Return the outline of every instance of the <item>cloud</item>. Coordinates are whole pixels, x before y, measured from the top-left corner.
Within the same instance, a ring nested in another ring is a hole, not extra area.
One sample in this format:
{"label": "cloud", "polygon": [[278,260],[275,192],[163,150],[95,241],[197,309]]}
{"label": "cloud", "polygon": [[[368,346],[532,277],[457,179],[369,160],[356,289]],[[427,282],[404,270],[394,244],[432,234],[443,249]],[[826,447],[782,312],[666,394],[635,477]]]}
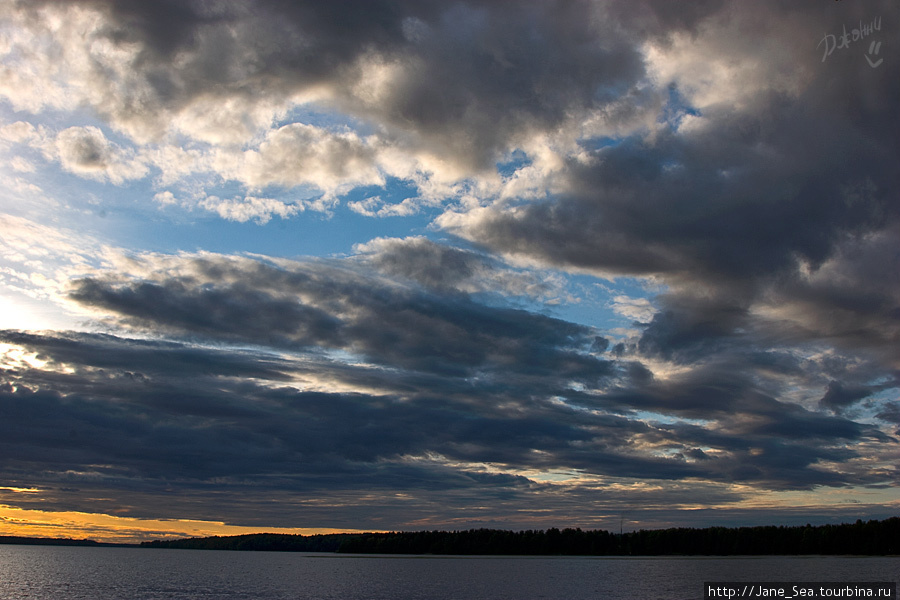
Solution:
{"label": "cloud", "polygon": [[[284,219],[303,210],[303,205],[286,203],[275,199],[248,196],[242,199],[236,198],[224,200],[214,196],[208,196],[197,203],[200,207],[216,213],[224,219],[243,223],[252,219],[261,225],[268,223],[274,215]],[[159,200],[164,203],[169,203],[169,196],[161,195]]]}
{"label": "cloud", "polygon": [[[897,441],[876,426],[799,405],[787,392],[802,369],[786,360],[749,360],[729,349],[716,361],[699,361],[671,374],[630,349],[620,358],[597,356],[605,350],[594,329],[529,312],[482,304],[464,288],[482,269],[487,279],[498,266],[480,255],[412,238],[377,240],[347,259],[299,260],[209,254],[109,256],[108,266],[71,282],[70,296],[122,334],[5,332],[0,411],[7,415],[0,472],[11,485],[38,486],[41,498],[22,498],[17,505],[158,517],[220,519],[235,523],[285,523],[298,509],[339,524],[377,527],[376,515],[390,523],[452,523],[471,518],[468,508],[477,497],[487,519],[502,519],[535,503],[580,522],[588,513],[573,506],[573,498],[596,498],[583,506],[607,505],[604,497],[628,498],[648,509],[682,503],[699,490],[724,505],[739,504],[747,494],[846,486],[895,485],[891,451]],[[404,517],[389,499],[374,507],[371,494],[387,498],[399,493],[416,500]],[[247,496],[272,498],[248,517]],[[882,420],[890,422],[890,404],[881,404]],[[427,508],[441,497],[441,516]],[[215,508],[196,499],[216,496]],[[160,494],[173,499],[160,508]]]}
{"label": "cloud", "polygon": [[[881,230],[885,218],[895,218],[884,197],[895,183],[877,143],[866,140],[866,132],[845,133],[859,141],[861,156],[855,171],[839,150],[849,139],[829,135],[830,152],[821,152],[822,145],[800,163],[777,161],[777,157],[793,151],[785,131],[797,127],[794,113],[773,105],[768,134],[759,133],[740,141],[739,115],[723,113],[721,126],[687,138],[672,133],[652,141],[635,139],[597,151],[588,163],[571,165],[572,192],[561,197],[514,208],[496,207],[443,215],[437,222],[449,230],[489,245],[499,251],[539,257],[548,263],[614,274],[655,274],[673,277],[757,278],[792,269],[800,258],[816,266],[833,253],[841,236]],[[768,145],[772,148],[764,154],[757,150]]]}
{"label": "cloud", "polygon": [[[179,136],[214,146],[222,174],[252,186],[313,184],[330,191],[337,181],[353,186],[382,183],[382,171],[444,182],[493,173],[495,162],[517,147],[546,148],[546,133],[576,127],[579,119],[605,110],[622,90],[633,88],[644,74],[640,50],[588,3],[564,7],[535,1],[508,12],[486,2],[462,4],[370,2],[336,12],[317,3],[284,3],[264,0],[244,5],[208,5],[196,2],[143,7],[140,3],[86,1],[74,3],[43,2],[11,6],[4,16],[12,32],[7,49],[9,84],[0,91],[15,107],[37,113],[49,108],[67,110],[84,105],[137,144],[161,143]],[[378,131],[376,135],[316,130],[311,123],[276,124],[296,109],[320,106],[327,101],[359,128]],[[102,147],[83,139],[84,152],[68,163],[86,170],[102,158]],[[411,175],[403,165],[419,165]],[[258,148],[239,149],[262,141]]]}
{"label": "cloud", "polygon": [[[166,515],[265,523],[299,514],[352,526],[484,522],[545,511],[580,521],[629,501],[649,511],[696,507],[698,494],[721,507],[808,490],[895,489],[898,345],[898,124],[891,116],[900,94],[891,57],[875,70],[853,49],[821,62],[821,35],[876,13],[888,24],[898,11],[892,3],[757,4],[711,1],[676,7],[670,2],[522,2],[512,8],[488,2],[220,3],[83,0],[8,4],[4,9],[0,93],[20,121],[0,128],[5,143],[30,146],[34,156],[10,162],[22,192],[44,175],[38,156],[78,176],[140,190],[162,207],[206,210],[228,220],[263,224],[307,210],[332,210],[342,199],[361,216],[406,216],[443,206],[432,227],[457,237],[452,244],[416,237],[371,239],[345,258],[291,260],[251,255],[121,253],[51,227],[9,216],[4,221],[2,283],[23,293],[73,303],[107,334],[3,332],[0,476],[12,486],[42,488],[35,505],[156,516],[164,496]],[[634,321],[632,332],[609,331],[517,308],[517,302],[566,302],[567,281],[554,271],[657,284],[658,296],[623,284],[606,307]],[[411,191],[405,199],[388,192],[398,180]]]}
{"label": "cloud", "polygon": [[648,299],[644,298],[632,298],[622,295],[613,297],[613,309],[616,313],[638,322],[645,323],[649,322],[653,317],[655,310]]}
{"label": "cloud", "polygon": [[896,342],[900,337],[897,321],[900,310],[900,249],[897,242],[897,224],[888,222],[863,235],[852,237],[843,241],[831,257],[816,268],[803,267],[795,278],[786,282],[762,312],[773,319],[795,323],[795,328],[783,332],[791,338],[807,337],[835,341],[848,348],[873,353],[886,364],[896,368],[899,358],[896,349]]}
{"label": "cloud", "polygon": [[[348,386],[417,398],[421,394],[467,405],[485,418],[509,420],[506,406],[518,406],[519,416],[494,431],[491,445],[475,442],[465,428],[429,451],[467,461],[522,464],[526,442],[510,453],[503,449],[501,429],[512,427],[516,437],[537,426],[550,454],[533,460],[547,468],[572,468],[603,474],[628,472],[637,477],[663,478],[704,475],[723,480],[765,481],[772,486],[835,484],[849,477],[813,467],[819,461],[845,462],[857,455],[844,447],[847,440],[889,440],[879,429],[806,409],[785,393],[794,377],[815,375],[784,359],[780,368],[776,359],[727,340],[716,352],[703,346],[716,337],[703,328],[663,336],[658,314],[646,330],[641,346],[653,338],[660,347],[694,354],[679,374],[655,373],[636,353],[626,363],[597,358],[596,333],[589,328],[519,310],[485,306],[464,295],[435,296],[430,290],[470,278],[467,265],[479,266],[475,256],[432,249],[430,254],[417,254],[417,262],[400,262],[406,249],[429,249],[429,242],[416,240],[382,240],[368,249],[381,251],[373,263],[384,271],[422,282],[426,287],[413,287],[369,273],[351,261],[277,261],[209,255],[176,257],[146,256],[132,266],[132,273],[102,274],[73,282],[72,299],[108,314],[113,321],[137,331],[155,331],[181,338],[266,346],[298,352],[344,352],[354,367],[333,375]],[[795,462],[778,463],[771,452],[817,439],[817,448],[794,452]],[[666,458],[679,450],[687,458],[703,447],[717,449],[702,464],[672,462]],[[669,417],[704,420],[709,426],[664,425]],[[851,476],[858,484],[878,480],[884,473]],[[446,278],[429,277],[428,263]],[[530,414],[547,416],[547,422],[531,421]],[[722,319],[710,313],[712,324]],[[376,262],[391,256],[393,262]]]}
{"label": "cloud", "polygon": [[354,248],[357,253],[364,255],[381,270],[391,275],[402,276],[419,282],[430,288],[451,290],[456,289],[474,279],[477,271],[490,269],[485,258],[471,252],[435,243],[423,237],[401,239],[395,238],[380,238],[358,245]]}
{"label": "cloud", "polygon": [[[41,152],[45,159],[58,162],[64,170],[86,178],[110,182],[116,185],[121,185],[127,181],[144,178],[149,172],[147,161],[132,149],[123,147],[110,141],[99,127],[91,126],[79,126],[67,128],[57,133],[44,126],[36,127],[30,123],[19,121],[3,127],[1,137],[9,142],[26,145]],[[27,172],[36,172],[36,167],[18,155],[12,160],[20,165],[16,170]]]}
{"label": "cloud", "polygon": [[322,261],[283,263],[278,266],[261,261],[211,255],[181,261],[173,257],[143,257],[138,279],[124,274],[83,278],[74,282],[71,297],[86,306],[112,312],[124,326],[151,331],[166,330],[173,334],[194,334],[283,346],[291,348],[318,344],[363,355],[368,360],[392,366],[460,374],[486,369],[526,369],[533,374],[555,371],[592,380],[608,373],[608,364],[580,352],[578,344],[588,344],[593,338],[587,328],[519,310],[485,307],[463,296],[443,297],[363,274],[350,266]]}
{"label": "cloud", "polygon": [[[483,199],[497,193],[495,165],[517,149],[533,161],[508,175],[501,195],[539,197],[558,186],[555,175],[604,135],[617,139],[658,130],[663,123],[720,138],[723,112],[736,112],[735,129],[751,132],[767,97],[808,100],[820,108],[829,105],[828,72],[821,69],[801,32],[817,36],[839,24],[842,14],[852,21],[865,9],[822,10],[766,4],[753,9],[726,2],[705,2],[680,15],[656,1],[615,4],[528,2],[506,11],[491,3],[367,2],[336,12],[317,3],[262,0],[247,4],[162,3],[148,8],[138,2],[73,1],[14,4],[3,15],[9,26],[7,85],[0,91],[16,108],[35,112],[86,106],[137,144],[167,143],[181,136],[214,149],[215,172],[251,187],[313,185],[328,193],[344,193],[352,187],[383,183],[385,173],[416,183],[425,198],[429,184],[481,179]],[[98,138],[81,133],[81,153],[69,143],[66,165],[90,174],[105,154]],[[611,268],[675,268],[647,244],[641,265],[623,256]],[[312,123],[291,120],[324,107],[350,130],[325,130]],[[731,143],[712,144],[721,163],[708,172],[727,171],[743,145],[730,134]],[[892,105],[876,80],[867,95],[870,110]],[[782,139],[798,139],[801,129],[775,121],[775,129],[795,132]],[[668,148],[660,160],[678,162],[677,149]],[[833,138],[858,143],[837,130]],[[882,3],[878,8],[888,15],[892,6]],[[772,144],[761,131],[762,148]]]}
{"label": "cloud", "polygon": [[[883,469],[854,470],[848,461],[859,452],[833,445],[841,439],[862,440],[873,435],[850,421],[785,407],[765,398],[738,397],[715,412],[717,427],[649,423],[535,398],[528,403],[488,382],[468,383],[455,394],[448,379],[442,388],[398,373],[342,364],[318,355],[277,356],[269,352],[75,333],[46,335],[3,332],[3,343],[35,353],[41,361],[4,370],[0,398],[4,421],[3,481],[38,487],[40,495],[18,500],[48,509],[95,510],[126,515],[209,519],[214,514],[232,523],[285,522],[296,509],[318,516],[320,501],[330,506],[324,519],[375,525],[368,513],[400,523],[465,515],[475,496],[493,518],[501,518],[512,507],[524,509],[539,499],[542,507],[568,511],[578,520],[588,517],[569,503],[575,498],[596,498],[588,506],[621,498],[650,507],[691,501],[699,488],[726,505],[742,498],[727,482],[800,489],[814,485],[882,482],[891,475]],[[376,376],[387,393],[338,393],[301,389],[305,381],[330,375],[350,379]],[[405,517],[394,513],[388,498],[397,493],[420,500]],[[686,397],[696,395],[709,375],[702,375],[679,390]],[[844,463],[841,473],[814,468],[820,459]],[[648,483],[648,490],[616,484],[624,476]],[[549,483],[541,477],[556,470],[570,474],[557,483]],[[247,498],[272,498],[247,514]],[[376,491],[386,499],[377,509],[364,498]],[[443,516],[431,515],[429,505],[442,496]],[[671,386],[656,396],[661,405],[679,387]],[[215,507],[193,501],[213,494],[218,499]],[[694,480],[660,487],[656,484],[685,477]],[[706,458],[685,460],[703,448]],[[806,432],[801,440],[791,438],[798,431]],[[171,500],[161,505],[160,494]]]}
{"label": "cloud", "polygon": [[834,381],[829,384],[826,392],[820,401],[821,405],[837,412],[841,411],[845,408],[863,399],[872,394],[873,390],[857,387],[845,388],[840,382]]}
{"label": "cloud", "polygon": [[64,169],[79,175],[92,178],[108,178],[113,184],[120,184],[126,180],[142,178],[148,171],[146,165],[133,157],[129,157],[125,151],[110,142],[98,127],[73,127],[63,130],[57,135],[55,144],[59,159]]}
{"label": "cloud", "polygon": [[500,263],[491,256],[434,242],[422,237],[378,238],[354,246],[354,250],[365,263],[373,266],[384,274],[417,282],[429,289],[438,292],[461,292],[469,294],[484,292],[492,292],[506,295],[531,297],[544,301],[555,301],[564,291],[559,281],[549,274],[542,275],[522,270],[516,270]]}
{"label": "cloud", "polygon": [[[822,66],[813,50],[822,33],[852,15],[865,17],[860,6],[847,13],[796,8],[789,10],[765,4],[704,13],[690,28],[647,37],[647,65],[655,85],[669,89],[655,126],[588,146],[583,156],[571,156],[559,176],[565,183],[557,194],[520,202],[501,201],[447,211],[435,221],[442,229],[511,259],[609,278],[635,276],[651,277],[667,291],[653,301],[657,308],[630,352],[644,361],[663,361],[654,370],[701,364],[727,355],[747,368],[762,368],[754,362],[766,352],[809,357],[830,348],[834,363],[809,362],[801,369],[811,378],[804,381],[821,390],[834,378],[854,387],[891,379],[897,363],[895,247],[899,213],[890,199],[899,187],[893,163],[899,158],[895,127],[885,125],[891,98],[899,99],[894,78],[869,67],[860,55]],[[762,34],[762,25],[791,28],[790,36]],[[657,20],[638,11],[639,20],[656,33]],[[850,373],[827,372],[838,364],[853,365]],[[889,5],[864,10],[891,12]]]}
{"label": "cloud", "polygon": [[[7,318],[14,322],[18,317],[24,321],[13,326],[25,327],[24,322],[37,323],[39,328],[54,326],[73,327],[79,321],[75,316],[79,311],[66,298],[66,291],[71,277],[90,271],[103,264],[105,248],[101,242],[86,232],[43,224],[24,218],[6,214],[0,216],[0,283],[6,292],[16,295],[20,311],[11,309]],[[26,298],[26,308],[22,308],[22,298]]]}
{"label": "cloud", "polygon": [[373,139],[363,139],[350,131],[332,132],[308,125],[294,123],[269,132],[257,149],[236,153],[220,150],[215,160],[215,168],[224,178],[237,180],[255,188],[275,184],[285,186],[311,185],[330,193],[342,189],[346,190],[365,185],[384,184],[384,179],[377,167],[377,141]]}
{"label": "cloud", "polygon": [[347,203],[348,208],[357,213],[369,217],[383,217],[406,216],[417,214],[426,206],[432,206],[441,204],[441,201],[421,197],[411,198],[406,198],[399,203],[391,204],[386,203],[380,196],[373,196],[360,201],[352,201]]}
{"label": "cloud", "polygon": [[8,142],[23,143],[27,143],[40,138],[42,134],[41,130],[35,127],[31,124],[23,121],[16,121],[16,122],[4,125],[0,130],[0,138]]}

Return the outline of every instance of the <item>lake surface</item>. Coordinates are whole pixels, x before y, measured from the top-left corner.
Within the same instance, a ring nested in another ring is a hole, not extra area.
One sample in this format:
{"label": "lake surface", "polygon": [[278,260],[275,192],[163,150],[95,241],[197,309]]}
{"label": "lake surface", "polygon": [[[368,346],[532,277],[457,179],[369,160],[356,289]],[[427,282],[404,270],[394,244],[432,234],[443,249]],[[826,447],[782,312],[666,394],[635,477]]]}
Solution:
{"label": "lake surface", "polygon": [[680,558],[385,556],[91,547],[64,547],[0,545],[0,600],[43,599],[61,600],[238,599],[345,600],[529,600],[533,599],[590,600],[675,600],[703,598],[703,581],[714,581],[897,582],[900,575],[900,557],[796,557]]}

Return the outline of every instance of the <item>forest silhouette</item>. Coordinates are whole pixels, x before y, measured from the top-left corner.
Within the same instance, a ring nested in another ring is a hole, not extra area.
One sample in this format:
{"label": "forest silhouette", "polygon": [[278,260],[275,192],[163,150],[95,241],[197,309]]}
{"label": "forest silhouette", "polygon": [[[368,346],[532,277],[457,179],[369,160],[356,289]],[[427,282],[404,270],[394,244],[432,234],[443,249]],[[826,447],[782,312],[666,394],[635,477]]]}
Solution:
{"label": "forest silhouette", "polygon": [[584,530],[577,528],[514,531],[494,529],[474,529],[455,531],[432,531],[313,535],[309,536],[267,533],[231,536],[149,541],[142,543],[141,547],[221,550],[326,552],[372,554],[505,555],[659,556],[670,555],[900,555],[900,516],[887,519],[832,525],[679,528],[613,533],[602,530]]}

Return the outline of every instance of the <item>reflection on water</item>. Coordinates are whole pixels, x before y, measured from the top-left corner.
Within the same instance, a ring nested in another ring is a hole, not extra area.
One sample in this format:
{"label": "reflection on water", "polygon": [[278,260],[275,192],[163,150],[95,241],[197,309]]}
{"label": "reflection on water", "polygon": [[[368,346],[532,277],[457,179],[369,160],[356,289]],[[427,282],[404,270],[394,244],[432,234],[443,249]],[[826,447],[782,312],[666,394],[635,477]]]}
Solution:
{"label": "reflection on water", "polygon": [[0,600],[37,599],[181,599],[196,598],[289,599],[295,600],[498,599],[651,599],[677,600],[702,598],[703,581],[805,581],[812,582],[897,581],[900,574],[900,557],[835,557],[665,558],[372,556],[255,552],[224,552],[156,549],[30,546],[0,546]]}

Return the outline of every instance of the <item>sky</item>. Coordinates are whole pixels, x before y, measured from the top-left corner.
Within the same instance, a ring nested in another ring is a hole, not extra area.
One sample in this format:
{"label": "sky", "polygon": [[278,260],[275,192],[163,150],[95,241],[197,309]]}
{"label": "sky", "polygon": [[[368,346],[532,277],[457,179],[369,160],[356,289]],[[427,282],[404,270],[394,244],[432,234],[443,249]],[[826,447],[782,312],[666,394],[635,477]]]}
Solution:
{"label": "sky", "polygon": [[776,0],[403,1],[2,0],[0,15],[0,534],[122,541],[231,533],[573,527],[592,529],[818,524],[900,515],[900,42],[900,5],[890,0]]}

